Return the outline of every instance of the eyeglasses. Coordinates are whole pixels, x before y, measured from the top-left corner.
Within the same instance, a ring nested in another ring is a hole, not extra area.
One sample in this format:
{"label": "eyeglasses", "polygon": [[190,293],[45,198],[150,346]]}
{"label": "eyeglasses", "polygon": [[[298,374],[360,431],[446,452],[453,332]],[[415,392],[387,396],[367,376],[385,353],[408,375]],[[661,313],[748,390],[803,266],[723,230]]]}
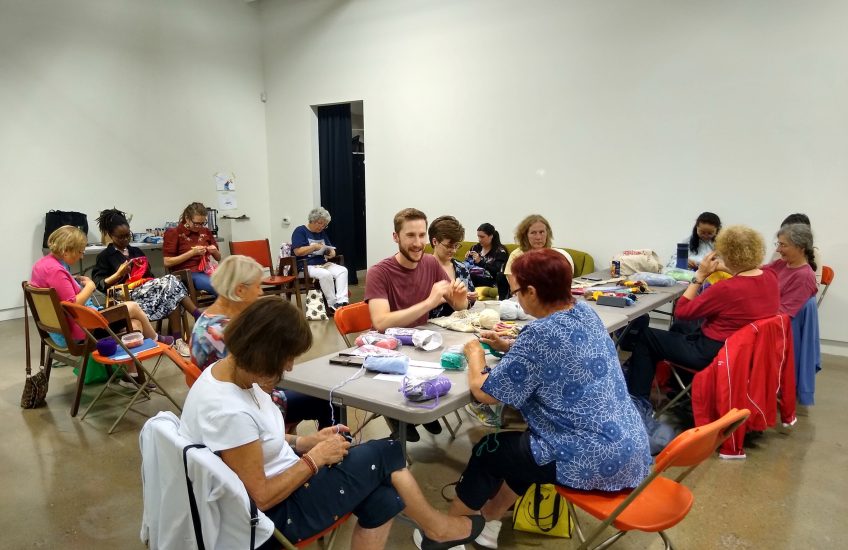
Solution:
{"label": "eyeglasses", "polygon": [[788,247],[792,246],[792,245],[788,243],[784,243],[777,241],[774,244],[775,248],[778,249],[788,248]]}
{"label": "eyeglasses", "polygon": [[207,221],[199,222],[192,221],[190,222],[189,222],[191,226],[196,227],[205,227],[209,224],[208,223]]}
{"label": "eyeglasses", "polygon": [[452,245],[444,244],[446,243],[437,243],[442,246],[446,249],[454,252],[460,248],[461,247],[461,243],[456,243]]}
{"label": "eyeglasses", "polygon": [[517,295],[518,293],[523,291],[526,290],[526,287],[521,287],[514,289],[510,289],[510,293],[513,295]]}

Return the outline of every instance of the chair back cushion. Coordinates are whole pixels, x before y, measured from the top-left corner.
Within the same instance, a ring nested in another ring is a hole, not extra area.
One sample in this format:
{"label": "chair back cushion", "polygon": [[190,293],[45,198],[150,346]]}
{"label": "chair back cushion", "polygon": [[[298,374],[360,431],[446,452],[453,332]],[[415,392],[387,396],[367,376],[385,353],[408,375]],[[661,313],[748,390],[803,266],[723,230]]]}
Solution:
{"label": "chair back cushion", "polygon": [[832,283],[834,276],[834,270],[829,266],[822,266],[821,284],[825,285],[829,285]]}

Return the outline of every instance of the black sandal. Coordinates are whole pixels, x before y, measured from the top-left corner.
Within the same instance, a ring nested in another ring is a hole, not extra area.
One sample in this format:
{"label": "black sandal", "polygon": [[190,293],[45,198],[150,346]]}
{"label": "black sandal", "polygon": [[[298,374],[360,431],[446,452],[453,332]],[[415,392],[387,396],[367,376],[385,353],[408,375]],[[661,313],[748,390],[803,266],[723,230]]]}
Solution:
{"label": "black sandal", "polygon": [[[471,534],[466,538],[449,541],[441,542],[434,541],[428,538],[420,530],[421,541],[419,546],[420,550],[449,550],[450,548],[472,542],[478,537],[485,527],[486,522],[482,515],[469,515],[464,517],[471,519]],[[417,546],[417,541],[415,541]]]}

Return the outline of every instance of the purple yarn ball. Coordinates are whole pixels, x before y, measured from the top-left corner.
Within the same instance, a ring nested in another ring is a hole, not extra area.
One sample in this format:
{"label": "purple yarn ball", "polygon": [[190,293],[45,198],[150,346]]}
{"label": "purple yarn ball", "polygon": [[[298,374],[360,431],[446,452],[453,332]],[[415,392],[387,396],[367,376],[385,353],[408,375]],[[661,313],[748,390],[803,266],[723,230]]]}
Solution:
{"label": "purple yarn ball", "polygon": [[96,343],[97,350],[101,356],[107,357],[113,355],[117,350],[118,345],[116,341],[111,337],[101,339]]}

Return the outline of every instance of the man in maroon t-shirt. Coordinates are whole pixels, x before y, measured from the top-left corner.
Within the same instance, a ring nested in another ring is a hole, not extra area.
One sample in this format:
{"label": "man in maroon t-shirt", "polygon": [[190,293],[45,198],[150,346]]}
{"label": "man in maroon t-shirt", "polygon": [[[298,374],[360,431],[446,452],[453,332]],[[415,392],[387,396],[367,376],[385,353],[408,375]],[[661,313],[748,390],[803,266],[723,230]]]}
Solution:
{"label": "man in maroon t-shirt", "polygon": [[368,270],[366,281],[365,300],[368,303],[373,327],[381,332],[390,327],[413,327],[425,324],[430,310],[446,301],[455,311],[468,309],[467,288],[458,280],[451,282],[445,271],[432,255],[424,254],[424,248],[428,241],[426,215],[417,209],[407,208],[395,214],[393,239],[398,245],[398,253],[377,263]]}
{"label": "man in maroon t-shirt", "polygon": [[[446,272],[432,255],[423,253],[428,240],[426,215],[417,209],[407,208],[395,214],[393,239],[398,245],[398,253],[377,263],[369,269],[366,277],[365,300],[368,304],[373,327],[381,332],[390,327],[413,327],[427,323],[429,311],[441,304],[448,303],[455,311],[468,309],[467,287],[458,280],[451,282]],[[427,430],[435,434],[442,432],[438,420],[423,425]],[[411,442],[418,441],[420,437],[414,426],[409,426],[406,439]],[[396,420],[385,418],[395,435],[398,431]]]}

